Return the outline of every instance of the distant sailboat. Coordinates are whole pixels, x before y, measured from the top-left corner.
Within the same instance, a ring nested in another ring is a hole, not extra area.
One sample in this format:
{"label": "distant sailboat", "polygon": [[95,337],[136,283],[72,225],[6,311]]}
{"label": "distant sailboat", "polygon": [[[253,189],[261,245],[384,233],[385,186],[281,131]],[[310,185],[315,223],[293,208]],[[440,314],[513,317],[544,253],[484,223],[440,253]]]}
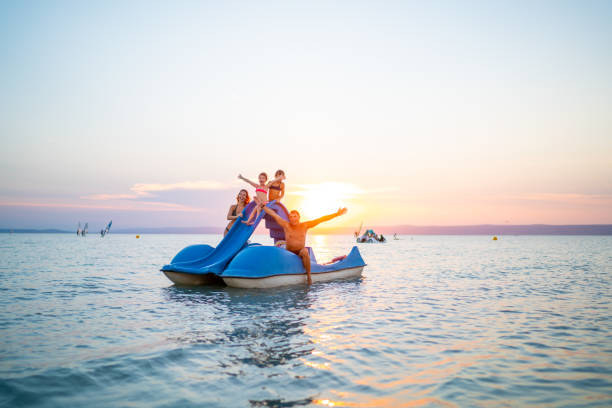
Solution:
{"label": "distant sailboat", "polygon": [[76,234],[77,232],[77,236],[79,236],[81,233],[81,224],[79,220],[77,230]]}
{"label": "distant sailboat", "polygon": [[107,234],[108,234],[112,225],[112,219],[108,224],[105,229],[103,229],[100,231],[101,235],[101,237],[103,237]]}
{"label": "distant sailboat", "polygon": [[84,226],[82,232],[81,230],[81,235],[84,236],[87,234],[88,225],[87,221]]}
{"label": "distant sailboat", "polygon": [[363,220],[360,225],[358,230],[354,233],[354,236],[357,238],[359,236],[363,225]]}

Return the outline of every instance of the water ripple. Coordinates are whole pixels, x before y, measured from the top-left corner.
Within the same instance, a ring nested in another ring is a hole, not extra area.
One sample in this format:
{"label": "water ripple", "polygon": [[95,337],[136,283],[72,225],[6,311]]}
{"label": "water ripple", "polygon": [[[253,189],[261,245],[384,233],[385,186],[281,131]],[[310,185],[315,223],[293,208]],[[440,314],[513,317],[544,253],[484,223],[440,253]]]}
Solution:
{"label": "water ripple", "polygon": [[[222,287],[175,288],[157,270],[181,248],[196,242],[215,244],[214,236],[147,236],[140,240],[127,236],[77,238],[72,236],[0,234],[0,293],[0,406],[82,406],[96,407],[136,405],[160,407],[242,406],[263,407],[336,406],[371,407],[548,405],[553,406],[608,406],[612,404],[612,316],[610,312],[612,259],[609,255],[610,237],[503,237],[494,243],[487,237],[415,237],[382,245],[360,246],[368,265],[361,279],[271,290],[240,290]],[[310,241],[322,262],[341,253],[352,246],[350,237],[312,237]]]}

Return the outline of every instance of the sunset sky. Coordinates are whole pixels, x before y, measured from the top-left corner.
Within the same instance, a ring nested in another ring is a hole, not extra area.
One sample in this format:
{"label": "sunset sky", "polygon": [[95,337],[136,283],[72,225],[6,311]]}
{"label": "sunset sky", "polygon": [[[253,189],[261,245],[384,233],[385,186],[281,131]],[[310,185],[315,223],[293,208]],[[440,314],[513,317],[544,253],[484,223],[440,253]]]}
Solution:
{"label": "sunset sky", "polygon": [[115,227],[221,226],[238,190],[248,186],[236,178],[239,173],[255,180],[259,172],[283,169],[287,175],[287,205],[312,218],[347,206],[350,213],[334,222],[336,226],[367,225],[563,224],[612,223],[612,1],[269,1],[258,2],[152,1],[17,1],[0,3],[0,228],[75,228],[78,220],[98,229],[112,218]]}

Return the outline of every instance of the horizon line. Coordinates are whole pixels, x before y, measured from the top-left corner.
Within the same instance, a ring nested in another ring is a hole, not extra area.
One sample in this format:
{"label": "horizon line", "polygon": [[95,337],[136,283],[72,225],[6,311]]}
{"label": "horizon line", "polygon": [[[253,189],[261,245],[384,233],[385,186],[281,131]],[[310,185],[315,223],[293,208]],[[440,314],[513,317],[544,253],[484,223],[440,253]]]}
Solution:
{"label": "horizon line", "polygon": [[[379,233],[386,234],[413,235],[612,235],[612,224],[482,224],[460,225],[409,225],[405,224],[392,226],[373,226],[366,229],[372,229]],[[114,229],[110,233],[119,234],[145,233],[152,234],[217,234],[223,232],[223,227],[200,226],[202,227],[130,227]],[[57,228],[0,228],[0,233],[57,233],[74,234],[77,230],[68,230]],[[353,235],[356,230],[352,227],[330,227],[311,230],[311,234],[330,235]],[[253,232],[258,234],[263,233],[266,229],[260,226]],[[96,236],[98,232],[93,230],[89,233]]]}

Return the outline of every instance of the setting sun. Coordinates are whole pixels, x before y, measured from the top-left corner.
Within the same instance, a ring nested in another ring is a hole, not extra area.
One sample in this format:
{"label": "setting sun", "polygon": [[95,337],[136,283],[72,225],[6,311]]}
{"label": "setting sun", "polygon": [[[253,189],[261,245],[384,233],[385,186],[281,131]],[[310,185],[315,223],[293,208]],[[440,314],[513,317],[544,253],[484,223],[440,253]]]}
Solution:
{"label": "setting sun", "polygon": [[305,219],[317,218],[335,211],[342,207],[349,207],[349,202],[350,198],[359,192],[356,187],[345,183],[335,183],[329,182],[327,183],[313,184],[300,186],[303,190],[292,193],[300,197],[296,205]]}

